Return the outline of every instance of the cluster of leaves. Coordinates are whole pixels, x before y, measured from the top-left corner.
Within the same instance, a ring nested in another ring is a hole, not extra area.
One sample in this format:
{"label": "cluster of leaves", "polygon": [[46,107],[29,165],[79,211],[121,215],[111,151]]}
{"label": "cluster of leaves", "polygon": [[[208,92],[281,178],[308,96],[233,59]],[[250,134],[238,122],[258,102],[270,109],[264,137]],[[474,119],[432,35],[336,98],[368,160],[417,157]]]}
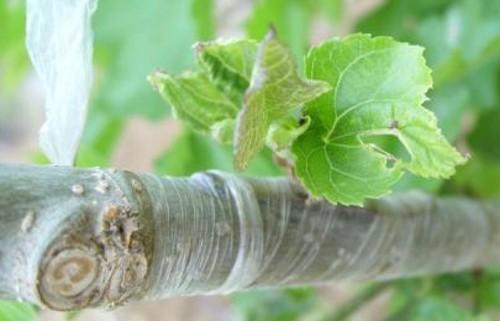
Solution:
{"label": "cluster of leaves", "polygon": [[[144,117],[152,121],[158,121],[168,116],[169,111],[159,97],[144,80],[158,66],[175,73],[184,70],[194,65],[190,53],[193,42],[215,38],[215,0],[151,0],[146,7],[141,0],[127,1],[127,6],[117,2],[102,1],[93,19],[95,38],[95,61],[98,71],[96,75],[96,90],[91,105],[84,137],[77,162],[81,166],[103,166],[110,165],[110,157],[128,121],[134,117]],[[341,7],[341,0],[263,0],[257,2],[244,26],[248,34],[260,38],[267,29],[270,23],[274,23],[278,31],[285,37],[292,48],[303,54],[308,45],[308,35],[314,13],[322,12],[333,18],[338,17]],[[201,169],[218,168],[220,163],[205,164],[197,155],[202,151],[196,149],[196,145],[187,146],[182,134],[175,145],[184,145],[184,149],[193,151],[190,157],[196,160],[194,167]],[[162,167],[157,167],[159,173],[174,175],[188,175],[192,172],[164,172]],[[274,166],[270,157],[266,164],[261,162],[266,169]],[[180,159],[171,156],[169,163],[181,163]],[[160,159],[165,159],[167,155],[173,156],[168,149]],[[127,30],[123,30],[123,21],[127,21]],[[198,134],[185,134],[198,136],[197,140],[203,140]]]}
{"label": "cluster of leaves", "polygon": [[[454,173],[454,167],[466,161],[446,140],[438,128],[435,116],[422,106],[432,82],[429,69],[425,64],[421,48],[397,42],[390,38],[358,34],[341,39],[335,38],[312,48],[305,58],[306,77],[300,76],[291,52],[277,37],[275,31],[271,31],[259,44],[251,40],[216,41],[199,43],[196,47],[200,71],[175,76],[162,72],[155,73],[149,79],[174,109],[175,115],[200,133],[211,135],[221,143],[234,143],[234,166],[240,170],[245,169],[249,161],[265,144],[293,164],[295,172],[312,195],[326,198],[332,202],[360,205],[366,197],[376,198],[388,193],[406,170],[423,177],[448,177]],[[408,155],[409,159],[369,139],[380,136],[393,136]]]}

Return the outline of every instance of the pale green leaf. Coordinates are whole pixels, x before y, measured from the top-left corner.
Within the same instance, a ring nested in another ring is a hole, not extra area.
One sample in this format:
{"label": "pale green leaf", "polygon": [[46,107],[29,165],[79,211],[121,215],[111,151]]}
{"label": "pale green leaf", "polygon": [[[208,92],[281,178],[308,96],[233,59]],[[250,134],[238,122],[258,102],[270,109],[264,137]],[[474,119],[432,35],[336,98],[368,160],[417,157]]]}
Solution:
{"label": "pale green leaf", "polygon": [[179,76],[174,76],[161,72],[157,72],[149,77],[150,82],[156,87],[168,103],[172,106],[175,116],[189,124],[192,128],[202,133],[211,135],[218,141],[225,144],[232,143],[235,125],[235,119],[245,91],[249,85],[257,48],[256,42],[251,40],[221,40],[196,43],[196,49],[199,63],[204,70],[203,72],[189,73]]}
{"label": "pale green leaf", "polygon": [[[395,41],[387,37],[372,38],[368,35],[357,34],[341,40],[337,39],[330,40],[311,50],[306,59],[307,74],[310,78],[328,81],[335,89],[308,104],[306,113],[312,118],[312,125],[294,144],[293,149],[296,159],[296,172],[308,189],[316,196],[323,196],[331,201],[346,204],[361,204],[365,198],[376,198],[388,193],[393,185],[400,179],[404,169],[423,177],[445,178],[453,174],[455,166],[464,162],[464,158],[448,143],[438,128],[435,116],[422,106],[426,98],[426,93],[432,84],[430,72],[422,56],[422,48]],[[370,140],[379,136],[395,136],[403,148],[404,154],[392,153]]]}
{"label": "pale green leaf", "polygon": [[202,133],[208,134],[212,131],[212,127],[218,123],[227,119],[234,119],[238,111],[236,105],[213,84],[204,73],[186,73],[180,76],[174,76],[161,72],[157,72],[149,77],[150,82],[155,86],[160,93],[170,104],[173,107],[174,115],[178,118],[187,123],[194,129]]}
{"label": "pale green leaf", "polygon": [[290,51],[276,37],[275,32],[271,31],[259,46],[257,58],[252,75],[251,84],[245,95],[243,110],[238,114],[235,142],[235,167],[240,170],[246,167],[250,158],[258,152],[264,144],[266,135],[273,122],[288,115],[294,108],[299,107],[329,90],[330,86],[326,82],[305,80],[301,79],[297,73],[296,66]]}
{"label": "pale green leaf", "polygon": [[199,63],[209,74],[210,78],[219,89],[225,93],[238,105],[240,105],[245,91],[249,85],[251,77],[257,49],[257,43],[252,40],[225,40],[221,39],[215,41],[205,42],[201,42],[196,45],[197,54]]}

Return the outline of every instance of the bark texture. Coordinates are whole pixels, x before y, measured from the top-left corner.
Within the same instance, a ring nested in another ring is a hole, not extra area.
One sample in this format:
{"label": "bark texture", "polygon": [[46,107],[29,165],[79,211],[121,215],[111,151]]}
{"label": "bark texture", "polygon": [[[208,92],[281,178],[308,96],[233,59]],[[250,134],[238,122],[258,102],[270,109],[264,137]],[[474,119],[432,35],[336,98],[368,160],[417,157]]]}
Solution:
{"label": "bark texture", "polygon": [[0,298],[17,298],[59,310],[78,309],[91,306],[113,306],[131,300],[151,300],[169,296],[222,293],[257,287],[276,287],[350,280],[385,279],[460,270],[499,263],[500,257],[500,204],[493,201],[480,202],[461,198],[437,198],[417,192],[397,195],[367,203],[364,208],[336,206],[321,200],[311,200],[303,190],[285,178],[259,179],[246,178],[220,172],[199,173],[187,178],[160,177],[111,169],[90,169],[13,165],[0,165]]}

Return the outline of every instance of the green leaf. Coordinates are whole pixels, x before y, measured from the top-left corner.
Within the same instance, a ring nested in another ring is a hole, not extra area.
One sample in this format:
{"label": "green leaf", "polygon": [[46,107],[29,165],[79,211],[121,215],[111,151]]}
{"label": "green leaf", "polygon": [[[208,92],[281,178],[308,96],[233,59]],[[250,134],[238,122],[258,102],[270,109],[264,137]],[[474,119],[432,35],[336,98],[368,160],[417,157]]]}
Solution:
{"label": "green leaf", "polygon": [[[306,71],[309,78],[328,81],[335,89],[308,104],[306,112],[312,119],[312,126],[293,144],[293,152],[296,158],[296,173],[311,193],[316,196],[323,196],[333,202],[360,205],[365,198],[376,198],[388,193],[393,185],[400,179],[404,169],[423,177],[446,178],[453,174],[456,165],[464,163],[465,159],[448,143],[438,128],[435,116],[428,110],[422,107],[427,91],[432,85],[430,70],[426,65],[420,47],[399,43],[388,37],[378,37],[372,38],[368,35],[358,34],[341,40],[337,39],[330,40],[311,50],[306,59]],[[404,148],[405,155],[392,153],[378,144],[368,143],[370,139],[379,136],[394,136]]]}
{"label": "green leaf", "polygon": [[186,73],[180,76],[174,76],[161,72],[157,72],[149,77],[150,82],[158,89],[160,93],[174,109],[174,115],[187,123],[194,129],[205,134],[210,134],[218,141],[225,144],[232,142],[235,125],[235,120],[245,91],[249,85],[257,48],[256,42],[249,40],[215,40],[217,41],[200,42],[195,45],[199,63],[204,71],[192,73]]}
{"label": "green leaf", "polygon": [[250,86],[245,95],[243,110],[238,114],[235,142],[235,167],[240,170],[245,169],[251,157],[263,147],[267,133],[273,122],[288,115],[294,109],[299,107],[329,90],[330,86],[326,82],[305,80],[301,79],[297,73],[296,66],[290,51],[276,37],[275,32],[271,31],[259,46]]}
{"label": "green leaf", "polygon": [[0,300],[0,321],[34,321],[38,319],[37,312],[33,306],[25,303],[16,302],[12,301],[4,301]]}
{"label": "green leaf", "polygon": [[196,48],[198,55],[198,63],[210,74],[210,78],[218,88],[231,98],[232,101],[239,106],[242,102],[242,98],[250,83],[253,68],[255,61],[257,50],[257,43],[252,40],[240,39],[242,40],[219,40],[208,42],[197,43]]}
{"label": "green leaf", "polygon": [[157,72],[149,77],[150,82],[155,86],[160,93],[170,104],[174,110],[174,115],[178,118],[187,123],[194,129],[205,134],[210,134],[213,126],[217,126],[218,123],[227,119],[234,119],[238,112],[238,107],[211,82],[205,74],[200,72],[194,73],[186,73],[180,76],[174,76],[161,72]]}
{"label": "green leaf", "polygon": [[[181,76],[173,76],[162,72],[158,72],[149,77],[150,81],[174,109],[175,116],[187,123],[198,132],[211,135],[220,142],[227,143],[234,140],[236,153],[235,160],[236,168],[242,171],[247,165],[249,158],[256,154],[265,143],[267,133],[275,121],[279,121],[294,109],[315,98],[331,88],[326,82],[306,81],[299,78],[291,53],[272,33],[259,45],[258,53],[256,42],[247,40],[219,40],[197,44],[198,61],[206,72],[188,73]],[[303,129],[294,132],[291,127],[273,136],[285,145],[289,146],[292,140],[305,130]],[[236,117],[244,95],[245,102],[241,113]],[[233,140],[233,134],[236,125],[237,137]]]}

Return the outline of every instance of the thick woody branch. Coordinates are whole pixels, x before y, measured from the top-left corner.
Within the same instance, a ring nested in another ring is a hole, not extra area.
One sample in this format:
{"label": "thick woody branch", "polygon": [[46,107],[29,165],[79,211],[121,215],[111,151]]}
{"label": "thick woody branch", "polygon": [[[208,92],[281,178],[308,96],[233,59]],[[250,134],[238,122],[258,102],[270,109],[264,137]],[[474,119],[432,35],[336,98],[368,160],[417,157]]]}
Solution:
{"label": "thick woody branch", "polygon": [[0,165],[0,298],[18,298],[59,310],[121,304],[129,300],[150,300],[176,295],[224,293],[254,287],[278,287],[302,284],[315,284],[341,280],[376,280],[460,270],[499,263],[500,257],[500,204],[493,202],[481,202],[457,198],[440,199],[420,193],[401,194],[366,204],[364,208],[336,206],[320,200],[311,200],[303,190],[286,179],[250,179],[219,172],[200,173],[188,178],[164,178],[118,170],[88,169],[11,165]]}

